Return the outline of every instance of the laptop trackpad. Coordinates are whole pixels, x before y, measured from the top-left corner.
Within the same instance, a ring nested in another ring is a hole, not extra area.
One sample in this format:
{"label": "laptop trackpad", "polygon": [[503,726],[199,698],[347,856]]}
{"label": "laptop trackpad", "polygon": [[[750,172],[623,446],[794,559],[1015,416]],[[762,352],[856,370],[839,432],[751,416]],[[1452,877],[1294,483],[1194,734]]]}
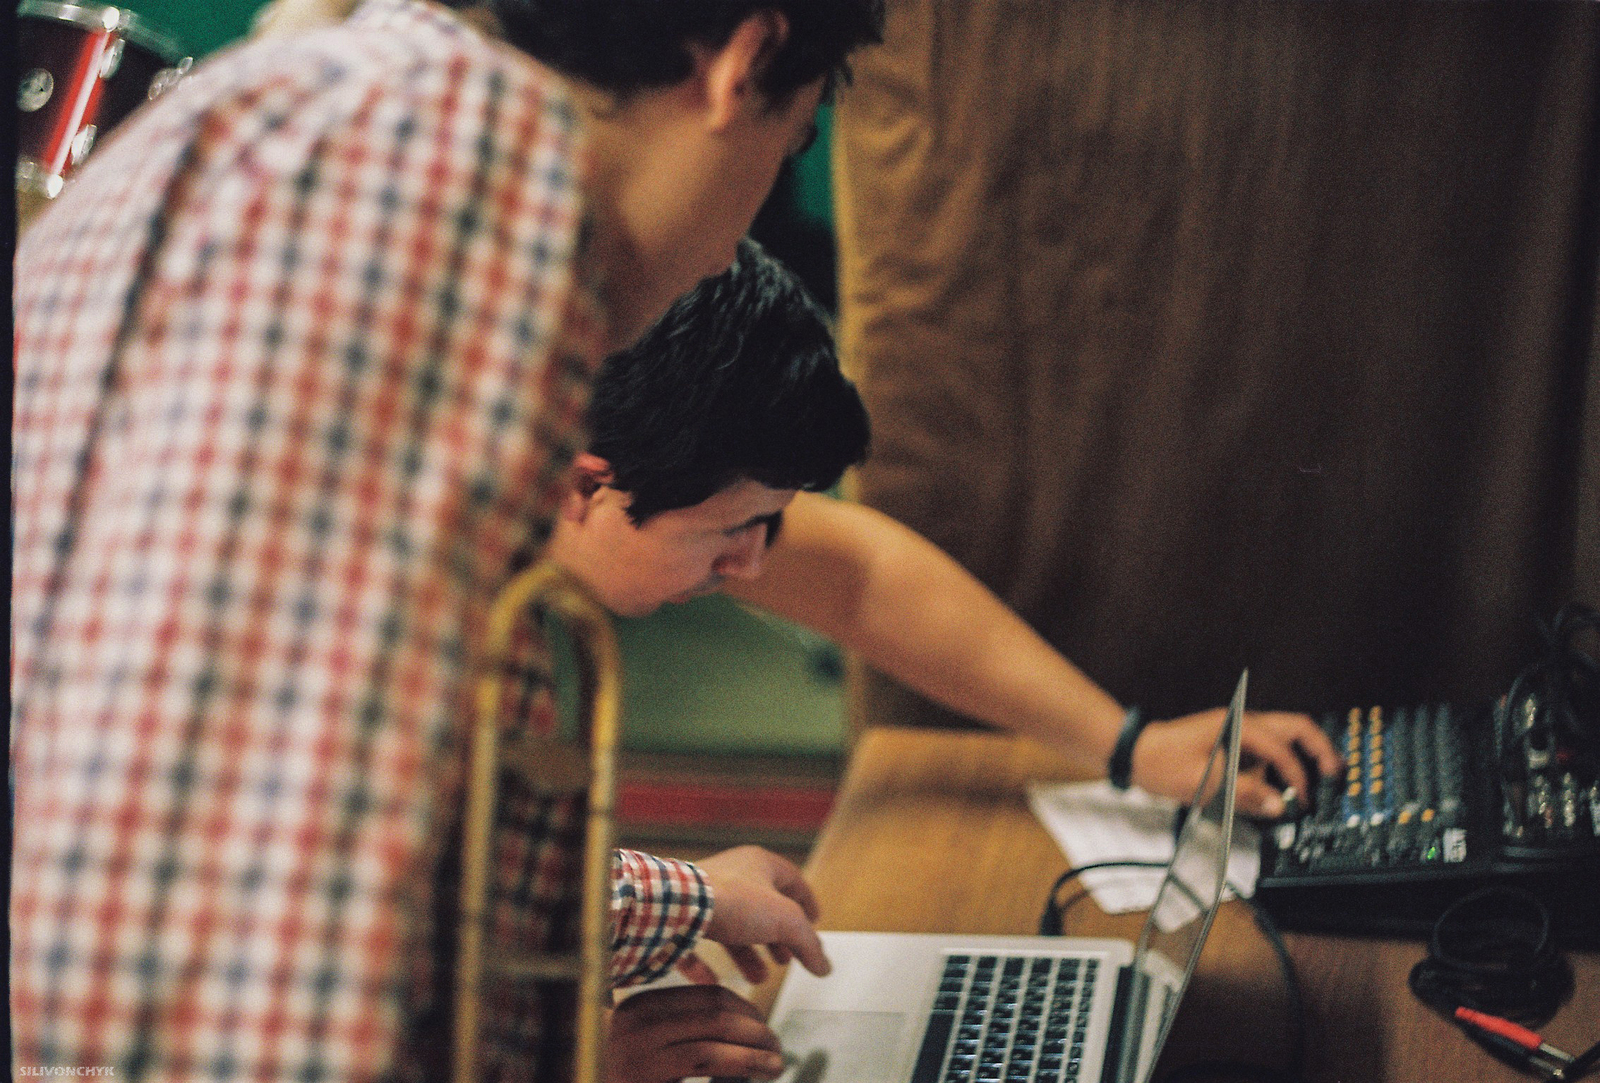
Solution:
{"label": "laptop trackpad", "polygon": [[779,1031],[786,1068],[775,1083],[903,1083],[903,1072],[896,1072],[898,1058],[893,1055],[900,1045],[906,1022],[904,1013],[796,1009],[788,1013]]}

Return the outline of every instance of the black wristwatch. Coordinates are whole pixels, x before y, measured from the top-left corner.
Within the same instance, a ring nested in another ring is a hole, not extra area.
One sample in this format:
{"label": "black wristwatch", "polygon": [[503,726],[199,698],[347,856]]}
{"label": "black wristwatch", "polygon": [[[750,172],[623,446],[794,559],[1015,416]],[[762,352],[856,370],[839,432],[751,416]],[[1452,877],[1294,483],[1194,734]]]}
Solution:
{"label": "black wristwatch", "polygon": [[1148,720],[1141,708],[1134,706],[1127,709],[1121,730],[1108,761],[1107,772],[1110,783],[1117,791],[1126,790],[1132,785],[1132,757],[1135,744]]}

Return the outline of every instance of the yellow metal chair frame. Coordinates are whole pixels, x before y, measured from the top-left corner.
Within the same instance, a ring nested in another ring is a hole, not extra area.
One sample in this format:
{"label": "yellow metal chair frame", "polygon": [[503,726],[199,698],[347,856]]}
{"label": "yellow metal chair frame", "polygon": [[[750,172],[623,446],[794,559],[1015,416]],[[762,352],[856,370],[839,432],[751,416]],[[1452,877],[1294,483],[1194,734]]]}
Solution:
{"label": "yellow metal chair frame", "polygon": [[[616,748],[620,707],[620,658],[608,613],[565,571],[546,560],[518,575],[499,593],[489,614],[470,745],[467,802],[464,819],[459,932],[452,1043],[452,1083],[475,1083],[479,1053],[482,994],[485,980],[575,983],[576,1012],[572,1083],[602,1083],[605,1074],[606,1014],[610,1001],[611,918],[610,907]],[[508,767],[539,792],[587,794],[582,871],[583,887],[579,946],[573,953],[486,960],[485,943],[493,827],[500,772]],[[540,606],[563,620],[576,642],[587,721],[574,744],[540,737],[501,738],[499,716],[508,653],[517,624]]]}

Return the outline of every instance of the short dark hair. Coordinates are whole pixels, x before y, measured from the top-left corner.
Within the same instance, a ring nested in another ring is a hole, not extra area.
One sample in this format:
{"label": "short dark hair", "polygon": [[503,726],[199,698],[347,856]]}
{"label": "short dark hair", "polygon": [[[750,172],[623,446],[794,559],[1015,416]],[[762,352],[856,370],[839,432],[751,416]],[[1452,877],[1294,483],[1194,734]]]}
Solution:
{"label": "short dark hair", "polygon": [[841,372],[827,318],[795,276],[752,241],[743,240],[732,266],[677,301],[635,345],[606,359],[596,377],[587,416],[592,453],[610,462],[612,487],[631,496],[628,513],[637,526],[660,512],[696,505],[744,478],[777,489],[825,490],[837,482],[846,468],[864,460],[871,436],[867,412],[853,384]]}
{"label": "short dark hair", "polygon": [[[829,88],[849,77],[847,57],[856,48],[883,40],[884,0],[485,0],[509,42],[563,74],[623,96],[648,88],[672,85],[688,77],[694,68],[689,45],[723,46],[743,20],[760,11],[778,11],[788,20],[789,34],[783,45],[769,58],[759,77],[758,88],[775,102],[784,101],[799,88],[827,76]],[[471,0],[446,0],[453,6],[463,6]]]}

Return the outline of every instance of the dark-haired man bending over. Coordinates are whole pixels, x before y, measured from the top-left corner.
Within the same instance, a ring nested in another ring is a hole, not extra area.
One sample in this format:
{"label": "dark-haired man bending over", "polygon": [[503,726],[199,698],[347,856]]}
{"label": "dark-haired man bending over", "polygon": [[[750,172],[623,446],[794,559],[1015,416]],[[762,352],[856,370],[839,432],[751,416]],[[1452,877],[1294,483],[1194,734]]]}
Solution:
{"label": "dark-haired man bending over", "polygon": [[[662,604],[720,590],[806,625],[863,654],[871,663],[949,706],[1049,743],[1092,769],[1103,770],[1123,721],[1123,710],[942,551],[879,512],[819,495],[867,453],[869,426],[860,398],[840,372],[826,318],[790,273],[747,240],[731,268],[680,300],[638,343],[602,366],[589,407],[590,450],[575,459],[573,487],[563,502],[549,550],[617,613],[641,616]],[[646,1083],[688,1075],[767,1075],[776,1070],[775,1041],[749,1006],[721,989],[645,993],[624,1004],[614,1023],[617,1079]],[[1194,792],[1223,715],[1218,709],[1146,727],[1134,745],[1134,782],[1149,790],[1183,800]],[[1296,748],[1330,771],[1340,766],[1324,735],[1302,715],[1259,711],[1248,716],[1244,739],[1253,756],[1305,793],[1308,782]],[[1244,810],[1272,816],[1279,797],[1262,777],[1239,783]],[[753,949],[739,949],[734,958],[753,981],[764,967]],[[752,847],[711,860],[764,861]]]}

